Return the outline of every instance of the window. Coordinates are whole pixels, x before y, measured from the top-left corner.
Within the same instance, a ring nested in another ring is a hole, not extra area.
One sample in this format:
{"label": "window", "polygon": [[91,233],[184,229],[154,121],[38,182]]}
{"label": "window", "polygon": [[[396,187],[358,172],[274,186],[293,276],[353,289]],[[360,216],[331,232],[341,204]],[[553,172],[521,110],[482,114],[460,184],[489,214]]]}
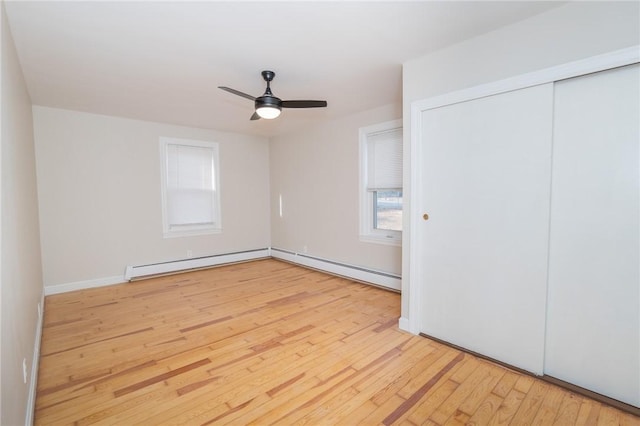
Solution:
{"label": "window", "polygon": [[218,168],[218,143],[170,138],[160,138],[162,183],[163,221],[163,231],[164,237],[172,237],[216,233],[221,232],[219,179]]}
{"label": "window", "polygon": [[401,119],[360,129],[360,232],[361,240],[399,245],[401,241],[402,221],[402,134]]}

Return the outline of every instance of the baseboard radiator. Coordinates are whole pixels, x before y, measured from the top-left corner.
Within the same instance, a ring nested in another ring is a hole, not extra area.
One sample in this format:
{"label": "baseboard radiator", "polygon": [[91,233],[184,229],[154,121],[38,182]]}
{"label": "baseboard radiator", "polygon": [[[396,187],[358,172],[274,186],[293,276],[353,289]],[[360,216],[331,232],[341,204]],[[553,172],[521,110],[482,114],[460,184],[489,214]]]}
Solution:
{"label": "baseboard radiator", "polygon": [[332,274],[348,278],[357,281],[372,284],[396,291],[401,291],[401,276],[393,274],[338,262],[309,255],[276,248],[265,248],[253,250],[172,261],[141,265],[127,266],[124,279],[128,281],[173,273],[205,268],[227,264],[254,260],[271,257]]}
{"label": "baseboard radiator", "polygon": [[283,260],[336,275],[348,278],[357,281],[375,285],[397,291],[401,291],[401,276],[338,262],[281,249],[275,248],[270,248],[272,258]]}
{"label": "baseboard radiator", "polygon": [[266,258],[271,256],[269,248],[259,249],[194,258],[150,264],[142,265],[127,266],[125,272],[125,280],[127,281],[183,271],[205,268],[220,265]]}

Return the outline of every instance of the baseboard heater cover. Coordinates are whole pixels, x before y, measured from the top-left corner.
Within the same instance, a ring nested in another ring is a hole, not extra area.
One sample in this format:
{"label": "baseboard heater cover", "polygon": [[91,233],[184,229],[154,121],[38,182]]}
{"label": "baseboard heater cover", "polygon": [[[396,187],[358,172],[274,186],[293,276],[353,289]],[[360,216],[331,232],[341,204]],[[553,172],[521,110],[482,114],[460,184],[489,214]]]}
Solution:
{"label": "baseboard heater cover", "polygon": [[388,273],[346,264],[334,261],[276,248],[271,248],[271,257],[287,261],[323,271],[355,280],[376,285],[397,291],[401,291],[401,276]]}
{"label": "baseboard heater cover", "polygon": [[130,281],[140,278],[182,271],[204,268],[225,264],[267,258],[271,256],[269,248],[258,249],[231,253],[172,261],[151,264],[127,266],[125,273],[125,280]]}

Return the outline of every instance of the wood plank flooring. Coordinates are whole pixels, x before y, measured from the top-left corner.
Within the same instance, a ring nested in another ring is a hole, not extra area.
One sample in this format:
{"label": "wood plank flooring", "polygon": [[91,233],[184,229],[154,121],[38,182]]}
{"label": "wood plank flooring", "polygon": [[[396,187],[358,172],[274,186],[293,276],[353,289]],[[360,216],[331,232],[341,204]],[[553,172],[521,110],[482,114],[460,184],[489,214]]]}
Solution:
{"label": "wood plank flooring", "polygon": [[37,425],[208,425],[212,424],[411,425],[640,425],[639,418],[440,344],[399,330],[400,295],[271,259],[46,297],[35,419]]}

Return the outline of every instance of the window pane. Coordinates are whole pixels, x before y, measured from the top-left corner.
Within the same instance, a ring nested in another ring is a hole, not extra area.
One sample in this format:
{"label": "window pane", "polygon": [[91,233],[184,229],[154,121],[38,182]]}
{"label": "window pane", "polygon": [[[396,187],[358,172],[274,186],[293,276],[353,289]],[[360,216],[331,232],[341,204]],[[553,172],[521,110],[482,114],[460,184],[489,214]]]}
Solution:
{"label": "window pane", "polygon": [[214,179],[215,173],[214,164],[215,148],[211,146],[197,146],[184,143],[168,143],[166,147],[166,159],[167,169],[165,194],[166,198],[166,224],[170,230],[193,225],[215,225],[216,221],[215,207],[216,199],[215,183]]}
{"label": "window pane", "polygon": [[360,219],[360,240],[367,242],[395,245],[401,244],[402,234],[402,212],[403,182],[402,178],[403,152],[403,139],[402,120],[395,120],[359,129],[360,179],[359,183]]}
{"label": "window pane", "polygon": [[214,205],[214,193],[209,190],[189,190],[181,189],[175,190],[169,189],[167,192],[168,201],[167,206],[168,222],[170,227],[182,225],[207,224],[214,224],[215,220],[212,206]]}
{"label": "window pane", "polygon": [[374,191],[374,228],[383,230],[402,231],[402,190],[388,190],[386,191]]}
{"label": "window pane", "polygon": [[222,229],[220,210],[220,192],[219,188],[218,163],[219,148],[216,142],[160,137],[162,202],[162,223],[163,237],[167,238],[220,233]]}

